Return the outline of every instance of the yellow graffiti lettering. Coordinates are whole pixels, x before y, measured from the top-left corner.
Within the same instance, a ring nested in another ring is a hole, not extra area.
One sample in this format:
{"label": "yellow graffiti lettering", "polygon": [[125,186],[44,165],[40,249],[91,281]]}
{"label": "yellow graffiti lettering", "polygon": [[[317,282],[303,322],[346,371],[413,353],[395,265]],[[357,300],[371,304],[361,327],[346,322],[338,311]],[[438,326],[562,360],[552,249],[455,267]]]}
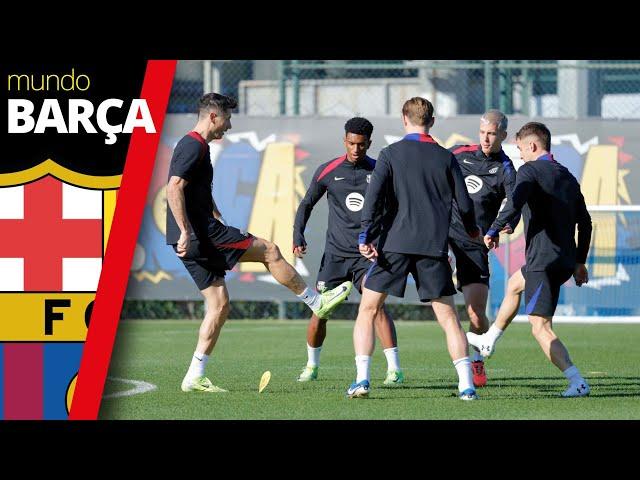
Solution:
{"label": "yellow graffiti lettering", "polygon": [[[284,142],[268,144],[265,151],[251,215],[248,231],[255,235],[273,242],[280,246],[282,254],[289,263],[294,264],[295,260],[290,247],[292,241],[291,232],[293,231],[294,213],[296,206],[296,172],[294,160],[295,147],[293,143]],[[265,272],[266,270],[262,264],[256,263],[242,263],[239,271],[246,272]]]}
{"label": "yellow graffiti lettering", "polygon": [[[581,185],[582,192],[587,205],[618,205],[618,187],[621,179],[618,170],[618,147],[611,145],[597,145],[590,148],[585,162]],[[616,274],[615,254],[617,242],[616,219],[616,213],[599,212],[592,216],[593,229],[591,249],[594,255],[603,259],[595,263],[593,271],[593,277],[612,276]]]}
{"label": "yellow graffiti lettering", "polygon": [[134,277],[135,277],[137,281],[141,282],[145,280],[149,281],[154,284],[158,284],[161,280],[173,280],[173,277],[168,273],[164,271],[160,270],[154,274],[150,272],[146,271],[142,271],[140,272],[134,273]]}
{"label": "yellow graffiti lettering", "polygon": [[[455,133],[450,135],[446,141],[443,146],[446,148],[449,148],[457,144],[465,145],[468,144],[472,144],[475,142],[471,138]],[[439,140],[438,143],[442,144]]]}

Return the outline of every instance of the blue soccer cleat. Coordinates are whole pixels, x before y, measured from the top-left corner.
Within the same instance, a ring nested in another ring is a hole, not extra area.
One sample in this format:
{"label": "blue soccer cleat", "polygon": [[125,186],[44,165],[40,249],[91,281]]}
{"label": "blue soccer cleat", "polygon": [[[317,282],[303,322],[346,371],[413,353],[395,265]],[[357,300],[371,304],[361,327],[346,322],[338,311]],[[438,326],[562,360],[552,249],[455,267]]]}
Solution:
{"label": "blue soccer cleat", "polygon": [[462,400],[466,401],[477,400],[478,398],[475,389],[471,388],[468,388],[459,394],[459,398]]}
{"label": "blue soccer cleat", "polygon": [[368,380],[363,380],[363,381],[356,383],[355,382],[348,388],[347,393],[347,398],[356,398],[365,397],[369,394],[370,388],[370,384]]}

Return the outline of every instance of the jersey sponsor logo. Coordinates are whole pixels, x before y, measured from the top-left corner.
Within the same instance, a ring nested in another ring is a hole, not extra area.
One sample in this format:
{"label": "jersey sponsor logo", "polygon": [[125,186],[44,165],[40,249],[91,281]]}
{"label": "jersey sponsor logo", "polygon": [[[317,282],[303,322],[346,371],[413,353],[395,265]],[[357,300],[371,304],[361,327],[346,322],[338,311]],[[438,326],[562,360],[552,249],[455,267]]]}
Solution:
{"label": "jersey sponsor logo", "polygon": [[334,180],[337,181],[343,180],[345,177],[336,177],[338,176],[334,177]]}
{"label": "jersey sponsor logo", "polygon": [[483,183],[482,179],[474,175],[469,176],[465,177],[465,183],[467,187],[468,193],[473,194],[478,192],[483,188]]}
{"label": "jersey sponsor logo", "polygon": [[497,173],[499,167],[495,167],[489,170],[490,175],[491,174],[493,174]]}
{"label": "jersey sponsor logo", "polygon": [[316,287],[317,291],[322,293],[324,291],[325,287],[325,281],[318,281],[316,285]]}
{"label": "jersey sponsor logo", "polygon": [[349,194],[346,198],[345,203],[349,210],[355,212],[360,211],[363,207],[364,201],[364,197],[360,193],[354,192]]}

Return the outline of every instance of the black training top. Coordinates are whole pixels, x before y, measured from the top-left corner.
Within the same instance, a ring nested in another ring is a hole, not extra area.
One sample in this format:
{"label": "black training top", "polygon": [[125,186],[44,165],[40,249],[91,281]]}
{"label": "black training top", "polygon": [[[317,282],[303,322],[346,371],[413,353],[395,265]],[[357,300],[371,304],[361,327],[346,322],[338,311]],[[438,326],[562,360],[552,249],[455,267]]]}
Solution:
{"label": "black training top", "polygon": [[[482,232],[487,232],[497,216],[504,199],[511,196],[516,181],[516,171],[510,159],[503,150],[486,156],[479,145],[458,145],[449,149],[455,156],[465,179],[467,190],[474,204],[476,222]],[[453,204],[451,225],[449,231],[449,237],[461,240],[468,240],[469,238],[461,219],[455,199]],[[510,226],[514,231],[520,218],[519,216],[513,220],[515,224]],[[478,241],[482,241],[480,236]]]}
{"label": "black training top", "polygon": [[304,231],[312,210],[315,205],[326,192],[329,209],[325,248],[325,252],[346,257],[356,257],[360,256],[358,248],[358,235],[360,231],[361,214],[367,189],[376,161],[368,156],[354,164],[344,155],[333,160],[320,165],[314,174],[310,185],[297,210],[294,227],[293,240],[293,246],[306,246]]}
{"label": "black training top", "polygon": [[[505,224],[510,223],[522,212],[525,224],[526,240],[526,268],[530,271],[543,271],[553,269],[574,269],[577,263],[585,264],[588,253],[592,229],[591,220],[578,182],[568,169],[556,161],[551,154],[545,154],[534,161],[530,161],[521,166],[517,173],[516,184],[512,197],[487,234],[496,237]],[[576,223],[578,227],[578,245],[576,246],[575,235]]]}
{"label": "black training top", "polygon": [[[168,179],[175,176],[185,179],[188,183],[184,190],[186,211],[188,220],[191,225],[193,233],[199,238],[206,238],[208,234],[207,228],[209,224],[216,221],[213,216],[213,203],[212,190],[213,170],[210,160],[209,147],[205,140],[196,132],[190,132],[179,141],[174,150],[169,169]],[[168,204],[167,204],[166,227],[166,244],[174,244],[178,242],[180,234],[179,228]]]}
{"label": "black training top", "polygon": [[378,247],[385,251],[445,258],[448,252],[448,232],[451,219],[452,199],[456,199],[463,224],[470,236],[478,236],[473,205],[466,188],[461,170],[453,154],[436,143],[429,134],[407,134],[402,140],[382,149],[374,170],[362,214],[360,243],[370,243],[377,235],[383,222],[378,216],[384,198],[387,204],[386,218],[394,219],[389,228],[382,232]]}

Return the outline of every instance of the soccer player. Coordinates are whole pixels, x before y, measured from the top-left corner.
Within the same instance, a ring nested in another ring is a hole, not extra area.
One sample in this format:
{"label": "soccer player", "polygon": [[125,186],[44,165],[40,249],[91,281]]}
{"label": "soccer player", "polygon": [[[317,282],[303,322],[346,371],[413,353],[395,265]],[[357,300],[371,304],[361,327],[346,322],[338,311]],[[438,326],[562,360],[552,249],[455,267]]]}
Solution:
{"label": "soccer player", "polygon": [[[314,206],[326,193],[329,206],[329,216],[325,248],[317,280],[318,291],[334,287],[350,279],[361,292],[361,285],[371,262],[362,256],[358,249],[358,235],[360,231],[361,212],[367,188],[376,161],[365,154],[371,144],[373,125],[367,119],[356,117],[346,122],[344,143],[347,154],[318,166],[305,196],[298,208],[295,221],[293,242],[295,254],[300,257],[306,253],[307,245],[304,235],[306,225]],[[387,362],[387,374],[384,384],[395,385],[403,382],[404,376],[399,364],[397,341],[394,324],[383,305],[375,319],[375,329],[383,346]],[[317,379],[320,354],[326,334],[327,317],[320,317],[314,313],[309,323],[307,333],[307,364],[297,381],[303,382]]]}
{"label": "soccer player", "polygon": [[[459,395],[463,400],[473,400],[477,398],[473,382],[467,342],[454,305],[455,288],[452,281],[452,273],[448,260],[448,233],[451,216],[452,198],[456,199],[463,224],[469,235],[474,237],[479,235],[472,202],[467,192],[462,173],[453,154],[436,143],[428,133],[434,122],[432,104],[424,98],[414,97],[405,102],[402,109],[402,119],[406,134],[403,139],[385,148],[380,152],[363,207],[358,249],[367,258],[376,260],[368,270],[354,332],[354,341],[357,379],[346,391],[350,398],[368,395],[370,389],[369,378],[369,365],[374,346],[373,322],[388,294],[403,297],[409,272],[414,277],[420,300],[426,302],[431,301],[436,318],[446,334],[448,349],[459,377]],[[379,218],[383,198],[388,206],[384,218]],[[372,242],[385,225],[377,245]]]}
{"label": "soccer player", "polygon": [[[517,313],[522,292],[525,292],[526,312],[532,327],[532,332],[548,359],[561,370],[569,382],[569,387],[562,393],[562,397],[580,397],[590,394],[590,387],[571,360],[568,351],[552,329],[552,319],[558,302],[561,285],[573,276],[577,286],[588,282],[588,272],[585,264],[589,249],[592,229],[591,220],[578,182],[566,168],[556,161],[551,153],[551,133],[543,123],[530,122],[523,126],[516,135],[518,148],[525,163],[518,171],[516,185],[511,199],[485,236],[484,241],[488,248],[498,247],[499,239],[498,232],[522,212],[525,224],[526,246],[525,254],[526,264],[510,278],[507,293],[500,308],[496,321],[484,335],[468,334],[469,342],[481,351],[482,355],[489,356],[495,351],[495,344]],[[576,247],[575,234],[577,224],[578,230],[578,242]]]}
{"label": "soccer player", "polygon": [[[502,142],[507,138],[508,118],[498,110],[489,110],[480,118],[479,137],[480,143],[475,145],[458,145],[450,149],[455,156],[465,179],[468,192],[474,204],[476,222],[482,232],[487,232],[498,213],[504,199],[511,195],[515,183],[516,173],[511,161],[502,149]],[[454,200],[449,237],[449,244],[455,256],[456,263],[458,290],[463,293],[470,322],[470,332],[481,334],[488,330],[489,324],[486,314],[490,272],[489,267],[488,251],[481,237],[471,239],[465,229]],[[486,386],[487,379],[482,355],[474,348],[472,362],[473,382],[476,387]],[[519,221],[519,217],[515,217],[512,225],[507,225],[504,230],[511,233]]]}
{"label": "soccer player", "polygon": [[174,248],[205,299],[206,313],[199,330],[198,342],[190,365],[181,385],[182,391],[221,392],[227,391],[216,386],[205,376],[205,368],[229,312],[229,298],[224,278],[227,270],[231,270],[237,262],[262,262],[277,281],[288,288],[310,307],[312,311],[321,317],[325,316],[348,296],[351,288],[351,282],[345,282],[334,289],[320,295],[314,289],[308,288],[304,281],[291,265],[283,258],[277,245],[220,222],[222,217],[213,199],[211,187],[213,175],[208,143],[216,139],[221,139],[226,131],[231,128],[231,112],[237,105],[235,99],[215,93],[209,93],[202,96],[199,102],[199,114],[195,128],[181,139],[175,147],[169,169],[167,191],[168,208],[167,213],[166,242]]}

